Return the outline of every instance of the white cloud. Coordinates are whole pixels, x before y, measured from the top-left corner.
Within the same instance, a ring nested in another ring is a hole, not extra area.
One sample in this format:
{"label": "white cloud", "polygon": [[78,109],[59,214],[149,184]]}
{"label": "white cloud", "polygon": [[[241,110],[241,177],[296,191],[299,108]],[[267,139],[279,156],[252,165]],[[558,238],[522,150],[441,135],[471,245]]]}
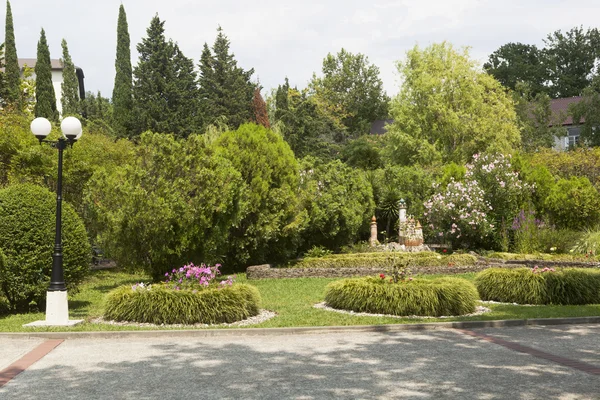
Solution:
{"label": "white cloud", "polygon": [[[596,0],[580,0],[573,2],[554,0],[507,0],[503,2],[484,0],[377,0],[370,2],[354,0],[266,0],[251,2],[236,0],[207,1],[181,0],[124,0],[132,43],[134,64],[137,58],[135,46],[142,38],[151,19],[157,12],[165,24],[167,36],[178,42],[184,53],[198,62],[204,42],[213,43],[217,26],[221,25],[228,36],[240,65],[247,69],[253,67],[265,89],[276,87],[288,76],[292,85],[305,86],[314,71],[319,72],[323,58],[329,52],[335,53],[343,47],[353,52],[362,52],[380,68],[386,89],[393,94],[397,91],[394,62],[416,43],[423,46],[446,39],[458,46],[470,45],[474,57],[482,62],[500,45],[513,41],[542,45],[542,39],[549,33],[559,29],[565,30],[579,25],[594,26],[600,10]],[[35,57],[40,27],[45,27],[53,58],[60,58],[60,40],[64,37],[68,42],[72,57],[85,71],[87,89],[100,91],[107,96],[111,94],[113,82],[117,16],[120,0],[91,1],[87,0],[37,0],[13,1],[12,6],[19,57]],[[0,16],[0,32],[4,32],[4,12]]]}

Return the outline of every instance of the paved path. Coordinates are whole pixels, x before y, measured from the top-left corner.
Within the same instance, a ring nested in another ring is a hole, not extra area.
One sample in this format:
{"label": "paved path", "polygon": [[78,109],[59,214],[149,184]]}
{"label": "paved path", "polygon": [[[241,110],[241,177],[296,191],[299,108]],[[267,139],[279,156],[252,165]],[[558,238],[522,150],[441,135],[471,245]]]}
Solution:
{"label": "paved path", "polygon": [[[468,331],[444,330],[377,333],[370,332],[332,333],[297,335],[183,338],[75,339],[66,340],[0,389],[0,399],[178,399],[250,399],[405,398],[428,399],[600,399],[600,375],[588,368],[600,368],[600,325],[570,325],[566,326],[473,329]],[[35,346],[34,342],[18,339],[0,339],[1,366]],[[491,342],[490,338],[534,352],[536,356]],[[571,361],[570,366],[539,356],[547,354]]]}

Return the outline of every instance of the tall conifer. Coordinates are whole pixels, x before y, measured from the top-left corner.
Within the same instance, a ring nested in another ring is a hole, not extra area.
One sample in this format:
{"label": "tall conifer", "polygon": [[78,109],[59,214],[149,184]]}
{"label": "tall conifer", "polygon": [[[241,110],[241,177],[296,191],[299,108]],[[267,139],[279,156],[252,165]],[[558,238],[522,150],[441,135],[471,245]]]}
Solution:
{"label": "tall conifer", "polygon": [[113,127],[119,136],[125,136],[127,131],[131,126],[133,95],[132,70],[130,46],[130,37],[128,31],[128,24],[124,6],[121,4],[119,11],[117,33],[117,44],[115,66],[116,71],[112,96],[113,110]]}
{"label": "tall conifer", "polygon": [[35,81],[36,103],[34,109],[34,115],[37,117],[44,117],[54,121],[58,121],[58,115],[55,92],[52,81],[51,62],[49,49],[44,29],[42,27],[37,49],[37,59],[35,67],[36,83]]}
{"label": "tall conifer", "polygon": [[66,40],[64,38],[61,43],[63,53],[62,54],[63,71],[62,73],[63,81],[61,84],[61,97],[62,115],[65,116],[81,114],[81,107],[79,95],[79,84],[74,64],[70,56]]}
{"label": "tall conifer", "polygon": [[10,3],[8,0],[7,0],[6,11],[5,34],[5,69],[6,91],[7,103],[12,104],[18,108],[20,108],[21,93],[20,84],[20,69],[18,64],[18,60],[15,40],[12,13]]}

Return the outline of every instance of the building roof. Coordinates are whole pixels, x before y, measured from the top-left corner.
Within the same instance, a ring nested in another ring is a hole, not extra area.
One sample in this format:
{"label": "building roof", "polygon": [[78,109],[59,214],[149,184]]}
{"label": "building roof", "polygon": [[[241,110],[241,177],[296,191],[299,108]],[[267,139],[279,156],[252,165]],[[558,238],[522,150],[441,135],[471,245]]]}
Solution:
{"label": "building roof", "polygon": [[[18,60],[19,66],[22,70],[25,64],[29,67],[34,68],[35,67],[37,60],[36,58],[19,58]],[[54,70],[62,70],[63,68],[63,64],[61,60],[59,59],[51,59],[51,69]]]}
{"label": "building roof", "polygon": [[552,113],[555,118],[560,117],[566,117],[562,123],[562,126],[573,125],[573,120],[571,115],[567,116],[568,109],[569,105],[578,103],[582,100],[582,96],[575,96],[566,98],[554,99],[550,100],[550,106]]}
{"label": "building roof", "polygon": [[387,132],[387,125],[392,123],[395,121],[392,119],[388,119],[386,120],[377,120],[371,123],[370,134],[375,135],[375,134],[379,135],[383,134]]}

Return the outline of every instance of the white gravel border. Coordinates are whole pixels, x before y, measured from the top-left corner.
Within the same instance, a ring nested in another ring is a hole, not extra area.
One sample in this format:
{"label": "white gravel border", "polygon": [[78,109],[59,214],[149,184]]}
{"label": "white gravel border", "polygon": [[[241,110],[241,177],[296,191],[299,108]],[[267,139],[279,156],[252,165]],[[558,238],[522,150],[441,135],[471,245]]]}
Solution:
{"label": "white gravel border", "polygon": [[[459,316],[441,316],[437,317],[425,316],[418,316],[414,315],[408,316],[400,316],[385,314],[376,314],[361,312],[357,312],[345,310],[337,309],[327,306],[325,302],[324,302],[313,305],[314,308],[356,316],[386,317],[402,319],[435,319],[454,318]],[[475,312],[468,314],[460,315],[460,317],[481,315],[488,312],[492,311],[491,309],[483,306],[477,306]]]}
{"label": "white gravel border", "polygon": [[253,325],[262,323],[276,316],[276,313],[268,310],[260,310],[258,315],[239,321],[231,323],[211,324],[164,324],[140,323],[124,321],[105,320],[101,317],[90,320],[89,322],[95,324],[104,324],[122,326],[149,327],[155,328],[159,327],[174,328],[197,328],[220,327],[240,327]]}

